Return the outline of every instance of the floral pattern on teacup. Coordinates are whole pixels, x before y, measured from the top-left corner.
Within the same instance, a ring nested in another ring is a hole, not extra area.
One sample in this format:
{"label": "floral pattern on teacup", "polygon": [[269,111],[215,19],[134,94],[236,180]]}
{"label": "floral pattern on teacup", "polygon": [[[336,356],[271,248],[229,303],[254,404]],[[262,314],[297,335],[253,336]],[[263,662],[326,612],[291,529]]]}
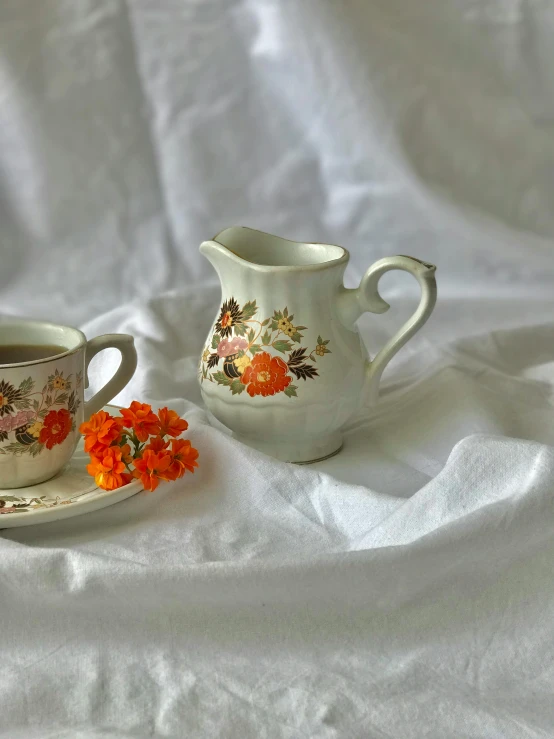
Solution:
{"label": "floral pattern on teacup", "polygon": [[33,457],[62,443],[76,427],[75,416],[80,404],[77,392],[82,384],[82,371],[75,376],[75,389],[72,374],[64,378],[64,373],[55,369],[54,373],[48,376],[47,382],[40,392],[35,390],[35,381],[31,376],[23,380],[17,387],[5,379],[0,379],[0,442],[9,442],[0,447],[0,455],[13,454],[17,455],[29,454]]}
{"label": "floral pattern on teacup", "polygon": [[[211,338],[201,357],[199,370],[201,382],[207,381],[228,387],[233,395],[246,391],[252,397],[259,395],[266,397],[282,392],[289,397],[297,397],[298,386],[292,383],[293,378],[305,380],[318,378],[317,359],[331,352],[327,347],[330,341],[318,336],[316,346],[310,351],[305,347],[293,345],[301,343],[306,326],[293,324],[294,315],[290,314],[287,306],[281,311],[275,310],[272,316],[260,321],[253,317],[259,312],[255,301],[249,301],[242,306],[232,297],[223,302]],[[210,371],[219,365],[219,360],[223,361],[222,371]]]}

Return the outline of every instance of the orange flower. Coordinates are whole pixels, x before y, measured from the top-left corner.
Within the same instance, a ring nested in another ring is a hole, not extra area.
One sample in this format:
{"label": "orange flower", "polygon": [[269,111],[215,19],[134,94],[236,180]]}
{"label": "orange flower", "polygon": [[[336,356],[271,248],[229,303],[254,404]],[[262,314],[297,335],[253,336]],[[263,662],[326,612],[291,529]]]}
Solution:
{"label": "orange flower", "polygon": [[165,441],[161,436],[157,436],[151,438],[150,442],[145,446],[144,450],[151,450],[158,453],[168,448],[169,444],[169,440]]}
{"label": "orange flower", "polygon": [[160,479],[165,479],[164,474],[171,464],[172,460],[171,456],[166,449],[157,453],[149,449],[144,451],[141,459],[136,459],[134,462],[135,469],[133,474],[136,478],[140,478],[145,490],[149,490],[153,491],[157,488]]}
{"label": "orange flower", "polygon": [[85,451],[99,456],[105,448],[118,441],[122,431],[122,419],[116,418],[102,410],[91,416],[88,422],[82,423],[79,428],[80,433],[85,435]]}
{"label": "orange flower", "polygon": [[129,444],[125,444],[119,448],[121,448],[122,458],[123,462],[127,465],[130,466],[134,461],[133,457],[131,453],[131,449]]}
{"label": "orange flower", "polygon": [[251,363],[243,372],[241,382],[247,385],[247,391],[250,396],[260,395],[265,396],[272,395],[285,390],[290,383],[292,379],[287,373],[288,369],[287,365],[283,360],[278,357],[272,357],[268,352],[262,352],[255,355]]}
{"label": "orange flower", "polygon": [[196,460],[198,457],[198,452],[191,444],[189,440],[177,439],[171,441],[171,464],[164,474],[164,478],[170,480],[174,480],[183,476],[187,470],[194,473],[194,468],[199,466]]}
{"label": "orange flower", "polygon": [[50,450],[56,445],[60,444],[65,440],[72,428],[72,421],[70,413],[65,409],[61,409],[57,411],[55,410],[50,411],[46,416],[41,430],[39,436],[39,442],[46,445],[46,448]]}
{"label": "orange flower", "polygon": [[146,442],[150,435],[157,435],[160,430],[160,422],[157,416],[152,412],[151,405],[133,401],[128,409],[121,409],[121,414],[123,417],[123,427],[132,429],[140,442]]}
{"label": "orange flower", "polygon": [[165,407],[158,410],[158,416],[160,420],[160,435],[162,436],[169,435],[176,438],[188,428],[188,422],[180,418],[178,414],[174,411]]}
{"label": "orange flower", "polygon": [[120,487],[130,481],[131,477],[128,473],[125,473],[125,465],[122,459],[122,449],[116,446],[104,448],[99,456],[91,455],[91,463],[87,466],[87,470],[91,476],[93,476],[98,487],[107,490],[113,490]]}

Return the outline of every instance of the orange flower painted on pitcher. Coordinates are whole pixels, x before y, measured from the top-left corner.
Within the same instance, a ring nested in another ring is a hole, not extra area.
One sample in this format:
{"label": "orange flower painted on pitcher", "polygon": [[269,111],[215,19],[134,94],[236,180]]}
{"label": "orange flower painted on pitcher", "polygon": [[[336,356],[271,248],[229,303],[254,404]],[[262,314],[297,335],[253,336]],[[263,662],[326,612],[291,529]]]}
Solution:
{"label": "orange flower painted on pitcher", "polygon": [[123,423],[122,419],[118,419],[101,410],[92,416],[90,420],[81,424],[79,428],[80,433],[85,436],[85,451],[94,454],[100,454],[102,450],[118,440],[121,436],[123,428]]}
{"label": "orange flower painted on pitcher", "polygon": [[245,370],[242,376],[242,383],[246,385],[247,393],[252,397],[259,395],[265,396],[273,395],[286,389],[292,380],[291,376],[287,374],[288,368],[285,362],[278,357],[272,357],[268,352],[264,352],[255,355],[251,363]]}
{"label": "orange flower painted on pitcher", "polygon": [[53,410],[46,415],[42,428],[39,435],[39,443],[45,444],[46,448],[50,450],[56,445],[60,444],[65,440],[72,428],[72,419],[70,413],[64,408],[57,411]]}
{"label": "orange flower painted on pitcher", "polygon": [[121,414],[124,419],[124,427],[132,430],[140,442],[144,442],[148,440],[149,436],[158,434],[160,430],[160,420],[152,411],[151,405],[139,403],[138,401],[133,401],[128,409],[121,409]]}

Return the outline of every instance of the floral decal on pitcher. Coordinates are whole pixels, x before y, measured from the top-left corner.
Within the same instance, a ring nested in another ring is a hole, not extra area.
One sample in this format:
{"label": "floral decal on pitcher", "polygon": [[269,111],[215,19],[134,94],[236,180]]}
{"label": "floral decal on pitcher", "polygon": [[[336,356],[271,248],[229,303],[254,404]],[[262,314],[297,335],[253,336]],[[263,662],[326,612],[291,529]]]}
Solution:
{"label": "floral decal on pitcher", "polygon": [[[4,379],[0,379],[0,442],[10,442],[0,447],[0,455],[13,454],[29,454],[33,457],[41,453],[44,448],[50,450],[65,440],[71,431],[75,431],[76,426],[74,418],[80,404],[76,391],[72,389],[73,382],[71,374],[66,377],[56,369],[40,392],[35,390],[35,382],[32,377],[25,378],[17,387]],[[81,386],[83,373],[78,372],[75,379],[76,390]]]}
{"label": "floral decal on pitcher", "polygon": [[287,397],[297,397],[298,386],[293,383],[293,379],[306,381],[318,377],[317,360],[331,351],[327,348],[329,341],[318,336],[316,346],[310,350],[301,346],[303,336],[301,332],[308,327],[293,324],[294,315],[289,315],[288,307],[281,311],[274,311],[273,316],[260,321],[253,317],[259,312],[255,300],[247,302],[241,307],[233,297],[224,302],[214,328],[210,348],[206,348],[202,355],[200,365],[200,379],[228,387],[233,394],[241,394],[245,389],[251,397],[258,395],[265,397],[283,392]]}

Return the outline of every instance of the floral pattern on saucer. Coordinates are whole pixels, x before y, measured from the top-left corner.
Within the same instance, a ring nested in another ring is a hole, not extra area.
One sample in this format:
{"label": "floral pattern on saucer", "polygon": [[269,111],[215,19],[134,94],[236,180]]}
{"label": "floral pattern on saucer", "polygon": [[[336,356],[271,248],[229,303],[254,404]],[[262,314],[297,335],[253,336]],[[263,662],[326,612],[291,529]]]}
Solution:
{"label": "floral pattern on saucer", "polygon": [[45,496],[41,496],[36,498],[21,498],[16,496],[8,495],[0,496],[0,515],[14,513],[23,513],[40,508],[51,508],[60,505],[67,505],[75,502],[81,495],[68,499],[61,499],[59,496],[54,499],[49,499]]}

